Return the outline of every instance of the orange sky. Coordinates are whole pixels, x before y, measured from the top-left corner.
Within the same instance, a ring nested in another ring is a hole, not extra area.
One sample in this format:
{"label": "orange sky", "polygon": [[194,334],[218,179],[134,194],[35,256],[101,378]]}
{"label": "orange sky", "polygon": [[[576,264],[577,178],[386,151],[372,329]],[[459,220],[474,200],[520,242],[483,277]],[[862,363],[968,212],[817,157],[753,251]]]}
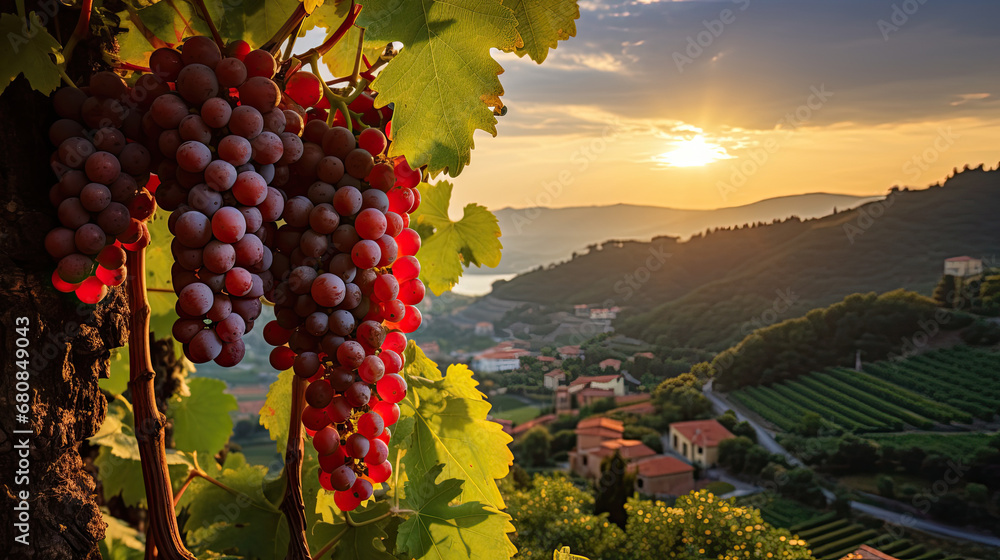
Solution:
{"label": "orange sky", "polygon": [[[746,204],[768,198],[816,191],[863,195],[884,194],[892,185],[927,186],[966,164],[995,166],[1000,158],[1000,95],[996,92],[1000,38],[988,23],[1000,15],[1000,3],[971,1],[924,6],[896,31],[885,32],[878,22],[891,16],[890,3],[848,1],[828,4],[785,2],[738,2],[669,2],[620,0],[616,2],[583,2],[577,37],[561,45],[542,66],[508,55],[496,54],[506,71],[502,76],[509,113],[500,119],[498,138],[478,132],[471,163],[456,181],[452,210],[472,201],[491,207],[571,206],[625,203],[704,209]],[[736,16],[689,62],[677,63],[708,22],[736,5]]]}

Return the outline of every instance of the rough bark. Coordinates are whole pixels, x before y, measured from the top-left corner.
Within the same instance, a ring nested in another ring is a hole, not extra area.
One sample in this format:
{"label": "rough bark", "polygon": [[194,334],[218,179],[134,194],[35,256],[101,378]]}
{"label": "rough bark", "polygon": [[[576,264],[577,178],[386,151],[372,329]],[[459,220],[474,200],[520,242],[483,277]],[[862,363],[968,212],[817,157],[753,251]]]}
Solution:
{"label": "rough bark", "polygon": [[[0,269],[0,354],[4,374],[0,378],[0,478],[3,482],[0,531],[0,558],[99,558],[97,543],[103,538],[105,526],[94,497],[94,479],[85,471],[78,449],[81,441],[97,432],[105,416],[106,402],[97,385],[99,375],[108,375],[110,349],[124,345],[128,331],[124,290],[115,288],[99,306],[82,305],[72,294],[61,294],[51,286],[50,277],[55,266],[43,248],[44,235],[55,225],[54,210],[48,201],[48,190],[55,180],[47,162],[52,149],[47,140],[47,124],[55,119],[47,98],[31,90],[23,78],[17,79],[0,97]],[[31,406],[27,425],[15,422],[15,382],[16,318],[28,318],[31,361],[29,365]],[[30,493],[30,547],[15,543],[12,513],[14,495],[23,489]],[[15,484],[15,437],[30,438],[30,481],[27,487]],[[33,435],[14,434],[14,430],[28,428]]]}

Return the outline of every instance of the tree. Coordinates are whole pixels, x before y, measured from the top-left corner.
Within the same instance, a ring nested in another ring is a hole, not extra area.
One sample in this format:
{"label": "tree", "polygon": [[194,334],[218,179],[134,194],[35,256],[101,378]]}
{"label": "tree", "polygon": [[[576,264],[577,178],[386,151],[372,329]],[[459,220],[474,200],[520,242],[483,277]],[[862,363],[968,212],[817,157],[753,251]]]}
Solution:
{"label": "tree", "polygon": [[701,418],[709,414],[711,410],[711,403],[701,391],[701,384],[694,375],[688,373],[666,380],[653,391],[653,404],[660,413],[670,417],[671,422]]}
{"label": "tree", "polygon": [[793,431],[800,435],[808,437],[817,437],[824,426],[824,422],[821,416],[817,413],[810,411],[803,414]]}
{"label": "tree", "polygon": [[520,461],[529,467],[539,467],[547,465],[551,459],[551,449],[553,437],[545,426],[535,426],[526,432],[516,445]]}
{"label": "tree", "polygon": [[724,440],[719,443],[719,464],[731,472],[737,474],[743,471],[745,466],[748,452],[754,445],[753,441],[745,437],[737,437]]}
{"label": "tree", "polygon": [[[50,101],[22,76],[8,84],[6,74],[0,88],[0,169],[4,169],[0,189],[8,214],[0,230],[0,264],[3,270],[0,325],[4,333],[0,354],[4,355],[6,375],[0,380],[0,400],[8,412],[0,421],[0,427],[8,437],[8,452],[0,454],[0,464],[12,499],[21,491],[27,492],[31,526],[30,551],[38,558],[71,558],[94,553],[105,534],[100,511],[94,497],[94,477],[88,473],[77,449],[84,440],[101,428],[108,405],[98,386],[98,379],[110,376],[109,353],[124,344],[129,334],[128,311],[124,290],[116,288],[100,306],[85,305],[53,289],[50,278],[54,267],[44,247],[44,237],[57,220],[47,195],[55,180],[48,162],[52,151],[45,124],[58,119]],[[108,37],[86,39],[69,59],[67,70],[75,76],[94,66],[103,67],[100,50],[114,45]],[[31,474],[24,484],[14,485],[18,456],[9,446],[17,444],[21,438],[29,440]],[[11,524],[3,535],[12,557],[26,550],[13,540],[16,535]],[[26,422],[15,422],[14,406],[23,394],[29,406]],[[37,42],[52,38],[36,23],[33,29],[26,28]],[[3,2],[1,16],[16,19],[13,2]],[[7,46],[2,57],[16,65],[17,56]],[[23,38],[18,27],[18,33],[4,33],[5,40]],[[67,38],[72,31],[72,23],[61,30]],[[6,505],[8,513],[21,500]],[[32,432],[15,436],[15,429]],[[64,530],[40,530],[46,527]]]}
{"label": "tree", "polygon": [[940,307],[947,308],[952,308],[957,288],[955,276],[950,275],[943,275],[933,292],[932,298]]}
{"label": "tree", "polygon": [[601,476],[597,482],[597,490],[594,508],[596,514],[607,514],[609,520],[624,529],[626,525],[626,515],[624,507],[627,500],[634,492],[635,474],[627,469],[628,463],[616,450],[613,455],[604,459],[601,463]]}
{"label": "tree", "polygon": [[879,495],[891,499],[895,499],[895,487],[893,477],[886,475],[881,475],[875,480]]}

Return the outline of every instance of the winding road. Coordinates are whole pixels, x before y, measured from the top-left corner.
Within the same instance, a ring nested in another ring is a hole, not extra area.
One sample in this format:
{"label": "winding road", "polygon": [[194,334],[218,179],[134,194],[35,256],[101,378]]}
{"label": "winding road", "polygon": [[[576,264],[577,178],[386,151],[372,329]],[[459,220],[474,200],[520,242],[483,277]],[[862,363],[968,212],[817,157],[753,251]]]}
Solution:
{"label": "winding road", "polygon": [[[1000,548],[1000,538],[970,531],[960,528],[919,518],[909,513],[900,513],[857,501],[850,501],[851,508],[859,512],[879,519],[887,523],[907,529],[915,530],[934,535],[963,540]],[[804,464],[789,452],[774,439],[773,434],[766,430],[756,421],[743,412],[739,405],[732,404],[724,396],[712,391],[711,379],[703,388],[704,395],[710,400],[716,413],[721,414],[728,410],[733,410],[739,420],[748,422],[754,429],[758,438],[758,443],[773,453],[782,454],[792,465],[801,466]],[[835,497],[832,491],[822,490],[828,501],[832,501]]]}

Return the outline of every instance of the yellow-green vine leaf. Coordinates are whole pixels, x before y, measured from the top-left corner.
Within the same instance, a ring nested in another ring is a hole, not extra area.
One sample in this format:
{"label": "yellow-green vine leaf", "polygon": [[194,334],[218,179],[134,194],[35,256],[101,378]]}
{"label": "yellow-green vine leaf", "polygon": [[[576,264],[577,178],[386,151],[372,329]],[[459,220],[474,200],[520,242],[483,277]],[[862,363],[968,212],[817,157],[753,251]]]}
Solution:
{"label": "yellow-green vine leaf", "polygon": [[201,377],[188,378],[186,394],[172,396],[168,403],[167,416],[173,419],[173,437],[177,449],[187,451],[198,451],[200,456],[211,458],[226,445],[234,428],[230,412],[238,408],[237,399],[233,396],[225,393],[226,383],[220,380]]}
{"label": "yellow-green vine leaf", "polygon": [[267,467],[240,462],[236,468],[224,468],[217,479],[231,491],[226,490],[202,480],[196,480],[187,492],[196,492],[197,498],[187,501],[188,518],[184,526],[187,536],[186,540],[193,552],[202,558],[208,551],[223,552],[234,552],[245,558],[256,558],[262,560],[279,560],[285,558],[289,539],[289,531],[286,519],[279,509],[267,496],[273,494],[273,486],[285,484],[284,478],[265,479]]}
{"label": "yellow-green vine leaf", "polygon": [[446,181],[441,181],[434,185],[423,183],[418,187],[421,195],[421,204],[411,218],[423,237],[417,256],[421,263],[421,279],[436,296],[451,289],[462,275],[463,268],[471,265],[495,267],[500,263],[502,246],[500,239],[501,232],[496,217],[485,207],[475,204],[468,204],[464,209],[462,218],[456,222],[451,221],[448,211],[453,185]]}
{"label": "yellow-green vine leaf", "polygon": [[555,49],[559,40],[566,40],[576,35],[575,20],[581,17],[577,0],[503,0],[504,5],[513,10],[518,22],[518,32],[524,45],[513,50],[520,58],[526,55],[536,62],[540,64],[546,59],[549,49]]}
{"label": "yellow-green vine leaf", "polygon": [[503,69],[491,56],[490,49],[510,50],[518,46],[517,22],[512,11],[495,0],[360,0],[363,6],[358,25],[366,28],[366,39],[383,44],[399,40],[404,47],[370,85],[379,95],[375,104],[380,107],[394,102],[392,156],[404,155],[414,168],[426,164],[431,175],[445,171],[456,177],[470,160],[474,130],[480,129],[496,135],[496,119],[490,106],[496,105],[504,91],[498,77]]}
{"label": "yellow-green vine leaf", "polygon": [[324,4],[324,0],[302,0],[302,3],[305,9],[307,14],[311,14],[315,12],[315,10]]}
{"label": "yellow-green vine leaf", "polygon": [[0,94],[19,75],[23,74],[33,89],[47,95],[54,91],[60,84],[61,76],[55,60],[49,55],[61,55],[62,47],[39,22],[39,16],[34,12],[29,12],[28,19],[33,23],[29,30],[23,18],[13,13],[0,13],[0,36],[9,47],[0,58]]}
{"label": "yellow-green vine leaf", "polygon": [[500,510],[506,506],[497,486],[496,480],[505,477],[513,460],[508,444],[512,441],[499,424],[486,419],[491,406],[476,388],[478,384],[472,377],[472,372],[464,365],[451,365],[445,375],[432,379],[416,374],[430,366],[426,357],[414,351],[407,353],[415,358],[407,362],[403,373],[408,385],[407,397],[400,404],[401,418],[414,417],[414,427],[401,460],[407,479],[422,478],[439,463],[443,465],[442,475],[446,478],[454,478],[464,482],[460,498],[461,502],[478,501]]}
{"label": "yellow-green vine leaf", "polygon": [[383,528],[391,522],[388,518],[375,520],[389,512],[390,506],[387,501],[372,502],[350,513],[354,526],[347,525],[342,515],[338,515],[336,523],[321,522],[312,526],[312,536],[308,539],[312,554],[316,553],[332,540],[337,539],[331,558],[335,560],[396,560],[394,556],[388,553],[384,544],[387,534]]}
{"label": "yellow-green vine leaf", "polygon": [[427,472],[423,477],[409,480],[406,485],[406,496],[401,505],[406,508],[415,511],[398,527],[397,550],[415,558],[434,558],[490,560],[507,560],[518,551],[507,535],[515,530],[510,521],[510,516],[477,502],[467,502],[456,505],[451,505],[462,493],[463,481],[453,479],[435,482],[443,467],[440,463]]}
{"label": "yellow-green vine leaf", "polygon": [[123,521],[110,515],[106,508],[102,508],[102,519],[107,525],[104,538],[98,546],[103,560],[143,560],[145,556],[145,535],[133,528]]}
{"label": "yellow-green vine leaf", "polygon": [[275,441],[278,453],[284,454],[287,444],[291,406],[292,381],[294,374],[292,370],[287,370],[280,373],[278,377],[269,388],[265,402],[259,413],[259,424],[268,429],[271,439]]}

